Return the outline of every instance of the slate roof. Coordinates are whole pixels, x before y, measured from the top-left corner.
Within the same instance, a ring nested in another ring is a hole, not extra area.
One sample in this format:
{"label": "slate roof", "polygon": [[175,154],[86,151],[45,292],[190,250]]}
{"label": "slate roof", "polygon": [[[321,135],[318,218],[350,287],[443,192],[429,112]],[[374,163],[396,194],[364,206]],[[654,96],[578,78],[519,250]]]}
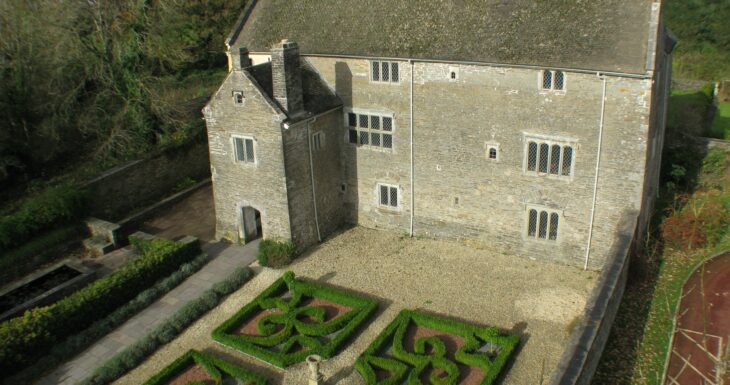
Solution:
{"label": "slate roof", "polygon": [[252,1],[230,37],[230,46],[246,47],[253,52],[268,52],[274,44],[285,38],[297,41],[303,54],[327,54],[424,59],[530,65],[636,73],[645,73],[652,0],[258,0]]}
{"label": "slate roof", "polygon": [[[343,104],[341,100],[324,82],[318,73],[303,59],[301,65],[303,96],[304,110],[314,115],[330,110]],[[269,98],[276,103],[273,94],[272,75],[271,62],[266,62],[246,69],[253,77]]]}

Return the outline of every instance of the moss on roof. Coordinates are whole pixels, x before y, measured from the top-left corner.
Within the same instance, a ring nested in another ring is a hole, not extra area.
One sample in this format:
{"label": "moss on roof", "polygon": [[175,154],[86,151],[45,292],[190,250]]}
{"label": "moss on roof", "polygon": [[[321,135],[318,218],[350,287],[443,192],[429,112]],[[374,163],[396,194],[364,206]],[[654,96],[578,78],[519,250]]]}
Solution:
{"label": "moss on roof", "polygon": [[391,57],[520,64],[644,73],[652,0],[351,0],[258,0],[247,18],[234,44],[238,47],[243,46],[254,52],[267,52],[277,42],[284,38],[297,41],[303,54],[334,54],[385,57]]}

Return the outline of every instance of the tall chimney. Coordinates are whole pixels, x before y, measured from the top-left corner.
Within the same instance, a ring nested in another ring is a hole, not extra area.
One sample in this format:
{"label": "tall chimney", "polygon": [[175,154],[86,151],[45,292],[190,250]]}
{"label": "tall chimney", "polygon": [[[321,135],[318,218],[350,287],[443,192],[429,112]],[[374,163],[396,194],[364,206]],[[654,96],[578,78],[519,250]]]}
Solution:
{"label": "tall chimney", "polygon": [[251,61],[249,55],[249,51],[248,49],[244,47],[240,47],[239,49],[238,56],[238,69],[242,70],[251,66]]}
{"label": "tall chimney", "polygon": [[290,116],[295,115],[303,111],[303,96],[300,63],[299,49],[297,43],[285,39],[272,48],[271,60],[273,84],[273,96]]}

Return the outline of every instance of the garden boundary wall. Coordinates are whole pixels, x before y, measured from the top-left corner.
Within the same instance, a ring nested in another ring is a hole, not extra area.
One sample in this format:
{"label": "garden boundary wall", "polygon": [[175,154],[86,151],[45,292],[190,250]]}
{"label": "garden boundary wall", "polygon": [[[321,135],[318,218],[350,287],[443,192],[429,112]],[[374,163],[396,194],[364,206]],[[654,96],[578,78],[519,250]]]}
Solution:
{"label": "garden boundary wall", "polygon": [[203,137],[179,146],[158,151],[142,159],[136,160],[110,170],[89,181],[81,186],[89,191],[89,215],[109,221],[115,221],[126,217],[132,212],[171,194],[179,183],[187,178],[200,181],[210,178],[210,168],[207,138]]}
{"label": "garden boundary wall", "polygon": [[617,231],[609,258],[588,301],[581,321],[571,334],[567,347],[556,370],[551,377],[549,385],[589,385],[594,374],[604,349],[621,302],[622,297],[627,283],[630,257],[635,250],[637,235],[638,212],[632,211],[624,214]]}

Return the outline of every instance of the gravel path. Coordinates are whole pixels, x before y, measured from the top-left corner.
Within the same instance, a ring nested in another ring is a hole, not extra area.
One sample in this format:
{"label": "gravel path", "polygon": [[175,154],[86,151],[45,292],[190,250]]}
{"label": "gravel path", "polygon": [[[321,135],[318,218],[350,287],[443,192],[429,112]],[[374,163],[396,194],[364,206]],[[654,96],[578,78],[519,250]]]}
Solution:
{"label": "gravel path", "polygon": [[[381,303],[380,310],[360,335],[337,356],[323,363],[322,370],[328,384],[363,384],[362,379],[352,366],[356,358],[395,316],[404,308],[425,310],[488,326],[495,326],[524,335],[522,345],[502,385],[540,384],[542,378],[547,381],[562,355],[574,319],[580,316],[587,298],[597,279],[597,273],[551,263],[498,254],[489,250],[477,249],[456,241],[402,238],[395,234],[362,228],[354,228],[335,236],[298,259],[290,268],[301,278],[319,281],[378,298]],[[273,384],[306,384],[306,364],[302,363],[280,370],[215,343],[210,336],[213,329],[232,315],[280,276],[284,270],[259,269],[256,276],[241,289],[233,294],[217,308],[196,323],[177,339],[160,350],[144,363],[114,384],[139,384],[191,348],[207,351],[257,371],[273,380]]]}

